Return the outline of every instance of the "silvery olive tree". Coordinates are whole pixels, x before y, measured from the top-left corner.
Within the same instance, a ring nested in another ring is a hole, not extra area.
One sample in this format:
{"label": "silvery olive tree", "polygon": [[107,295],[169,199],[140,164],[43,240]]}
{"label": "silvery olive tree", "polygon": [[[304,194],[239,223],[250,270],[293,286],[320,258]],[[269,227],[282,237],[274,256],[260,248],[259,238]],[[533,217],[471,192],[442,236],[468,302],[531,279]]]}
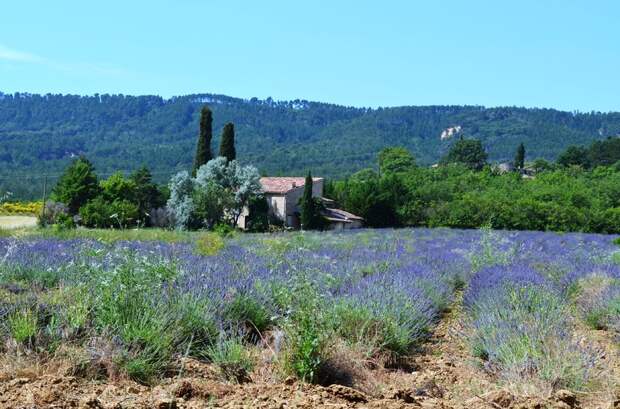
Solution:
{"label": "silvery olive tree", "polygon": [[260,176],[256,168],[252,166],[242,166],[235,160],[229,161],[222,156],[209,161],[198,169],[195,178],[191,178],[188,172],[181,172],[173,176],[169,184],[170,190],[170,198],[167,205],[174,219],[176,228],[186,229],[199,226],[209,228],[223,221],[236,227],[240,215],[253,198],[262,195],[262,188],[260,184]]}
{"label": "silvery olive tree", "polygon": [[191,223],[192,215],[195,209],[193,198],[194,182],[187,171],[181,171],[173,176],[169,183],[170,197],[167,203],[167,207],[173,219],[174,226],[179,229],[189,229]]}
{"label": "silvery olive tree", "polygon": [[197,171],[196,184],[198,188],[206,191],[215,189],[219,189],[223,202],[225,200],[224,217],[232,226],[236,225],[241,214],[252,198],[262,194],[262,188],[260,182],[260,176],[257,169],[252,166],[242,166],[236,160],[228,161],[227,158],[220,156],[204,165]]}

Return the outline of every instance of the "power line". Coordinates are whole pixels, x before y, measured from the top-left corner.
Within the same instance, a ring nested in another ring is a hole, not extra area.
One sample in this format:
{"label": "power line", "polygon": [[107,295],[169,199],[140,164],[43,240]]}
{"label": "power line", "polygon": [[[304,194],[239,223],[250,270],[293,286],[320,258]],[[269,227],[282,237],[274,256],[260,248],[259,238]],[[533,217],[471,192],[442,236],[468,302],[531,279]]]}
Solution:
{"label": "power line", "polygon": [[[57,178],[61,177],[65,173],[51,174],[47,174],[43,173],[37,174],[14,174],[13,173],[6,175],[0,175],[0,180],[25,180],[36,179],[53,178]],[[119,172],[126,174],[129,174],[135,171],[135,170],[122,170],[111,172],[97,173],[97,176],[104,177],[108,177]],[[153,176],[171,176],[179,171],[178,169],[177,171],[165,172],[149,172]]]}

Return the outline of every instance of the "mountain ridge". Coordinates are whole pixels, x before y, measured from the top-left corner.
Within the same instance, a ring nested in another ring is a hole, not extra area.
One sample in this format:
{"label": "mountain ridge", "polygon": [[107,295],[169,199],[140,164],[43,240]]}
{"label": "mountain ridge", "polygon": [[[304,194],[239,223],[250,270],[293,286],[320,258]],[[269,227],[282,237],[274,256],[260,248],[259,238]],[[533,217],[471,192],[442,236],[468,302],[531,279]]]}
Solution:
{"label": "mountain ridge", "polygon": [[[198,131],[199,108],[206,103],[211,106],[214,116],[214,139],[212,147],[215,151],[223,123],[230,121],[236,124],[238,157],[243,162],[255,164],[263,173],[275,175],[284,174],[303,175],[309,168],[316,174],[331,177],[341,177],[374,164],[377,151],[387,146],[402,145],[410,149],[422,165],[434,164],[447,150],[455,138],[460,136],[480,139],[489,153],[490,160],[498,162],[511,160],[518,143],[525,142],[528,161],[538,157],[553,159],[570,144],[588,144],[592,141],[620,135],[620,113],[562,111],[549,108],[497,107],[489,108],[477,105],[438,105],[364,108],[302,100],[281,101],[253,98],[247,99],[207,93],[172,97],[96,94],[89,96],[54,94],[0,93],[0,189],[11,190],[22,196],[34,196],[41,186],[30,189],[17,182],[17,175],[56,175],[76,156],[83,154],[92,160],[99,172],[107,174],[115,170],[129,171],[143,164],[151,168],[160,182],[178,170],[190,168]],[[459,131],[447,138],[440,138],[444,131],[460,127]]]}

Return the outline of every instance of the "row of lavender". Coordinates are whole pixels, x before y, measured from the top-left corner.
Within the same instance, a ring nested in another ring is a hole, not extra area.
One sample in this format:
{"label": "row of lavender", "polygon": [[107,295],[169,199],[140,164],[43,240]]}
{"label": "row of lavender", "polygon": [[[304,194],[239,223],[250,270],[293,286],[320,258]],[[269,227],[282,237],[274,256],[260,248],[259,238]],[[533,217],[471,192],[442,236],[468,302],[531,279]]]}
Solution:
{"label": "row of lavender", "polygon": [[393,358],[406,354],[424,339],[444,308],[450,303],[455,288],[465,281],[469,270],[469,256],[479,241],[477,232],[419,231],[402,230],[348,234],[245,235],[231,241],[215,256],[204,256],[196,253],[197,245],[148,242],[121,242],[106,244],[94,240],[4,239],[0,242],[0,266],[2,297],[0,311],[4,337],[35,350],[46,350],[65,343],[91,346],[95,341],[106,343],[100,349],[113,352],[110,358],[137,379],[146,380],[168,370],[180,353],[213,360],[230,358],[235,343],[253,343],[269,332],[282,333],[281,355],[287,369],[305,379],[316,380],[321,366],[327,360],[332,340],[341,339],[365,350],[369,356],[387,352]]}
{"label": "row of lavender", "polygon": [[[197,255],[194,245],[145,242],[120,242],[112,245],[83,240],[68,241],[0,239],[1,322],[3,336],[34,349],[49,349],[65,342],[92,346],[94,341],[107,343],[105,349],[133,376],[144,381],[168,369],[178,354],[189,354],[214,361],[230,359],[235,343],[252,343],[270,331],[282,335],[281,353],[288,369],[303,378],[315,380],[335,338],[365,350],[368,355],[386,352],[395,357],[407,354],[425,338],[458,289],[467,284],[465,296],[469,339],[475,353],[486,360],[488,369],[504,375],[530,375],[577,388],[586,380],[591,356],[575,342],[571,329],[570,301],[579,300],[585,316],[596,316],[600,326],[612,326],[618,315],[613,309],[618,297],[618,269],[611,257],[615,249],[609,236],[414,229],[373,231],[338,234],[243,235],[233,240],[215,256]],[[585,302],[583,282],[594,274],[598,279],[599,304]],[[556,368],[558,345],[576,357],[570,364]]]}
{"label": "row of lavender", "polygon": [[610,329],[620,335],[620,268],[616,246],[610,236],[580,234],[506,233],[488,232],[483,239],[485,259],[473,276],[464,295],[464,305],[467,312],[468,340],[474,354],[483,359],[486,369],[501,376],[505,381],[531,389],[566,387],[577,390],[585,390],[597,367],[599,354],[576,329],[580,320],[597,329]]}

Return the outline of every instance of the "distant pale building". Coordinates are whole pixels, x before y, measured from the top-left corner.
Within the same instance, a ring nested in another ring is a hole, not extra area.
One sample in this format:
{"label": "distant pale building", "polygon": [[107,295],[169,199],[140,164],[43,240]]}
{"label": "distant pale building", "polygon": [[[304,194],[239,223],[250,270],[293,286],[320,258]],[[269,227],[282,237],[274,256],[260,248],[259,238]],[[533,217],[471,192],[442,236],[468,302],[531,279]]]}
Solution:
{"label": "distant pale building", "polygon": [[[305,177],[264,177],[260,179],[264,195],[269,207],[269,217],[273,220],[278,220],[287,227],[296,228],[300,228],[300,217],[301,211],[299,203],[304,191],[305,183]],[[335,209],[333,200],[323,198],[324,179],[319,177],[313,177],[312,196],[316,198],[320,198],[325,206],[324,217],[328,220],[330,229],[339,230],[349,229],[362,227],[363,219],[359,217],[340,209]],[[239,219],[239,227],[246,228],[246,220],[248,213],[246,209]]]}
{"label": "distant pale building", "polygon": [[509,162],[504,162],[497,165],[497,168],[500,173],[504,173],[511,172],[515,170],[513,163]]}

